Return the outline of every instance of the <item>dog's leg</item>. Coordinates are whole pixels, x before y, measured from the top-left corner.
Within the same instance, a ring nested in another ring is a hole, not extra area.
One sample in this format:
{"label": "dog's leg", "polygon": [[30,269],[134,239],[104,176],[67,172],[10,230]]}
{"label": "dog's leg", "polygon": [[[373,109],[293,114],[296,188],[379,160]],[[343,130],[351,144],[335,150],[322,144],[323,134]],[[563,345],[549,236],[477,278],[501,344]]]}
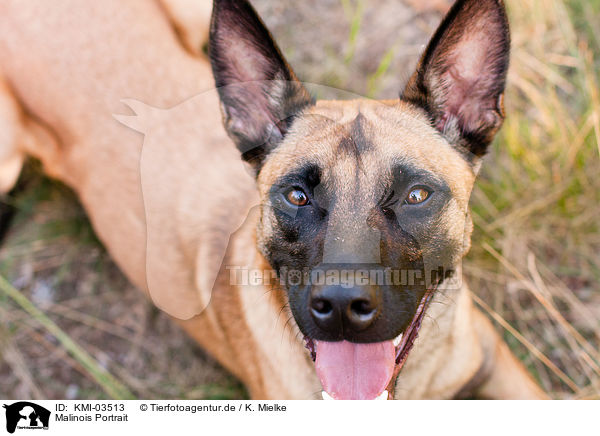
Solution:
{"label": "dog's leg", "polygon": [[207,42],[212,8],[212,0],[160,0],[163,6],[170,18],[176,31],[187,50],[194,54],[200,54],[204,46]]}
{"label": "dog's leg", "polygon": [[521,362],[515,357],[495,329],[492,324],[479,310],[473,309],[474,326],[484,349],[485,361],[482,367],[480,384],[472,390],[476,397],[491,399],[549,399],[548,395],[537,385]]}
{"label": "dog's leg", "polygon": [[68,177],[61,163],[61,150],[54,134],[40,122],[33,119],[27,115],[5,81],[0,78],[0,193],[5,193],[11,190],[18,178],[24,161],[27,155],[37,158],[41,161],[47,174],[65,181]]}
{"label": "dog's leg", "polygon": [[0,77],[0,194],[4,194],[11,190],[18,178],[25,156],[20,143],[22,135],[22,115],[18,104],[12,93],[6,83]]}

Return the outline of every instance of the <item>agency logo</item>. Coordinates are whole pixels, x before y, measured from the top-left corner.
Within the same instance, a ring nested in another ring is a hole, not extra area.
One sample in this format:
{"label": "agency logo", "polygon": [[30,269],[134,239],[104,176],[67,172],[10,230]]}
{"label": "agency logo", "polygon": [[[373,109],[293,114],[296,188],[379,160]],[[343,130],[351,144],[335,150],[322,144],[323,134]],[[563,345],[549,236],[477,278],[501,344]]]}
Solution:
{"label": "agency logo", "polygon": [[42,429],[46,430],[48,429],[51,412],[43,407],[31,402],[22,401],[7,405],[2,405],[6,410],[6,428],[9,433],[14,433],[16,429]]}

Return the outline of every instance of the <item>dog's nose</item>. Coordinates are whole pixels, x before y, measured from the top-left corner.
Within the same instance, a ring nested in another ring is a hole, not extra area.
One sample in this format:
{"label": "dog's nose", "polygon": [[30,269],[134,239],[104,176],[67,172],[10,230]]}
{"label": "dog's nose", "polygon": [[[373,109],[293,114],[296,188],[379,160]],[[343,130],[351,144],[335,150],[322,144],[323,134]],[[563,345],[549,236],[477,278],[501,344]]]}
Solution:
{"label": "dog's nose", "polygon": [[351,330],[356,332],[364,330],[374,322],[379,312],[381,302],[375,286],[358,286],[347,288],[340,286],[313,286],[310,296],[309,307],[312,318],[318,327],[332,335],[342,339],[345,330]]}

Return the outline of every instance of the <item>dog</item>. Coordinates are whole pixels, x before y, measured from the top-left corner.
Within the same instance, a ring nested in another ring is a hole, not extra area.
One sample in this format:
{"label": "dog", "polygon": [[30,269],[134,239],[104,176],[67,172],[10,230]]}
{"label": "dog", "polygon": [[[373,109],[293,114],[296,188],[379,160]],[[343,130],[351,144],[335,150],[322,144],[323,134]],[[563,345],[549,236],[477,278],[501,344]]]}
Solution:
{"label": "dog", "polygon": [[[504,118],[503,96],[509,59],[510,35],[502,0],[457,0],[443,20],[399,98],[388,100],[315,101],[293,72],[258,15],[246,0],[214,0],[210,23],[209,60],[198,53],[211,4],[181,0],[117,2],[15,0],[0,4],[0,185],[5,192],[13,185],[26,154],[39,159],[47,173],[75,189],[101,241],[130,280],[215,358],[245,384],[252,399],[393,399],[454,398],[541,399],[546,397],[482,313],[474,307],[468,288],[461,281],[460,261],[469,249],[472,227],[467,205],[481,160]],[[274,272],[259,284],[237,279],[247,270]],[[136,113],[125,116],[123,102]]]}

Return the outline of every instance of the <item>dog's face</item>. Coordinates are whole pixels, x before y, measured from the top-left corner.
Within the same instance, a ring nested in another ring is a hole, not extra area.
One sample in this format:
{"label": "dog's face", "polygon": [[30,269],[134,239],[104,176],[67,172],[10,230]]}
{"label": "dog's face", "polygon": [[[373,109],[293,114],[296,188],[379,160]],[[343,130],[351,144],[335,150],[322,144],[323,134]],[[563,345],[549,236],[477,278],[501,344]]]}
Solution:
{"label": "dog's face", "polygon": [[[309,108],[295,121],[286,138],[265,161],[258,178],[262,201],[262,212],[258,235],[261,250],[287,287],[290,306],[301,331],[310,338],[328,341],[376,342],[393,339],[408,327],[427,289],[427,277],[441,270],[449,272],[464,254],[467,204],[474,176],[471,166],[431,128],[424,116],[405,103],[385,104],[377,101],[360,100],[347,102],[320,102]],[[298,271],[305,274],[301,283],[297,283]]]}
{"label": "dog's face", "polygon": [[256,173],[262,201],[261,219],[257,231],[259,248],[285,285],[291,311],[312,352],[325,392],[336,398],[373,398],[380,395],[398,372],[413,344],[428,301],[439,282],[450,276],[469,246],[470,227],[467,206],[478,163],[503,120],[502,98],[508,61],[509,37],[505,12],[500,0],[458,0],[431,41],[417,69],[398,100],[381,102],[367,100],[314,102],[288,66],[255,12],[246,1],[216,0],[211,27],[211,60],[221,99],[226,130]]}

